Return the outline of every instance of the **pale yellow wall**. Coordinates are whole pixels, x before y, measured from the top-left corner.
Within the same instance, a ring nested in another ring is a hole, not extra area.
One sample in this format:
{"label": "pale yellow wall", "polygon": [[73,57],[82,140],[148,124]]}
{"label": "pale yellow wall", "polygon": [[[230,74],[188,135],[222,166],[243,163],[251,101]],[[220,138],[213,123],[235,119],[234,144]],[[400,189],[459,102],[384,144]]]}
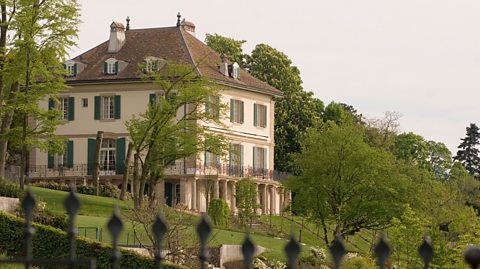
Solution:
{"label": "pale yellow wall", "polygon": [[[125,124],[134,115],[138,115],[147,109],[150,93],[160,92],[150,84],[142,83],[125,83],[121,84],[85,85],[75,86],[57,96],[62,97],[75,97],[75,120],[66,122],[57,128],[57,134],[65,136],[74,141],[74,164],[87,164],[88,138],[95,138],[97,131],[105,131],[105,137],[115,138],[124,137],[128,134]],[[274,143],[273,134],[274,102],[271,96],[237,89],[222,90],[221,101],[229,105],[231,97],[244,102],[244,124],[230,123],[228,110],[223,121],[227,128],[220,128],[212,124],[207,124],[215,132],[223,133],[234,143],[241,143],[244,147],[244,166],[253,166],[253,146],[267,147],[267,169],[273,169],[273,153]],[[94,97],[101,95],[121,95],[121,118],[114,120],[94,120]],[[255,102],[267,106],[267,128],[254,127],[253,108]],[[47,165],[47,153],[43,153],[36,150],[36,165]],[[82,107],[82,98],[88,98],[88,107]],[[46,99],[40,105],[48,109],[48,103]],[[183,116],[183,109],[179,109],[177,117]],[[200,154],[199,158],[203,161],[204,154]]]}

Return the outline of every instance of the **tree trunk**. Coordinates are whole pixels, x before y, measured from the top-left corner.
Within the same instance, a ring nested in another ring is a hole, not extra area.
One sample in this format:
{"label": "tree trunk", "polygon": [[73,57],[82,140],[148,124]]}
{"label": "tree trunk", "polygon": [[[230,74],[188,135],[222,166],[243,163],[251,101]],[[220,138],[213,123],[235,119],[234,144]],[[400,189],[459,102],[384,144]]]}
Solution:
{"label": "tree trunk", "polygon": [[92,174],[95,188],[95,195],[98,196],[99,194],[99,184],[100,178],[99,180],[100,168],[100,151],[103,138],[103,131],[98,131],[97,134],[96,141],[96,145],[94,155],[94,163],[93,170]]}
{"label": "tree trunk", "polygon": [[13,120],[13,112],[7,112],[2,119],[0,130],[0,178],[4,178],[5,176],[5,171],[7,158],[8,140],[5,136],[6,136],[9,130]]}
{"label": "tree trunk", "polygon": [[27,146],[26,142],[28,123],[28,113],[24,112],[22,124],[22,142],[21,159],[21,163],[20,184],[20,190],[24,190],[25,185],[25,181],[27,152]]}
{"label": "tree trunk", "polygon": [[134,160],[133,175],[131,187],[132,192],[134,201],[134,207],[135,209],[139,209],[140,208],[139,199],[139,181],[138,174],[139,164],[140,158],[138,153],[135,153],[134,156]]}
{"label": "tree trunk", "polygon": [[[124,200],[126,199],[125,195],[126,196],[128,181],[130,173],[130,163],[132,152],[133,145],[132,142],[129,142],[127,152],[127,156],[125,162],[125,166],[122,184],[122,187],[120,196],[120,200]],[[133,188],[132,190],[133,184],[131,187],[131,191],[133,194]]]}

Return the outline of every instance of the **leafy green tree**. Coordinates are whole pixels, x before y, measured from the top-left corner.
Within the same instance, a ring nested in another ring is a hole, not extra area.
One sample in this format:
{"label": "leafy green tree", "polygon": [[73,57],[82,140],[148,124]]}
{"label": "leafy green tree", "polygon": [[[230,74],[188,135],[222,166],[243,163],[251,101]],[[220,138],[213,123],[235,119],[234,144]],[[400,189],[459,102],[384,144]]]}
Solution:
{"label": "leafy green tree", "polygon": [[480,160],[478,147],[479,143],[480,135],[479,129],[476,124],[472,123],[471,122],[470,126],[466,127],[466,137],[461,139],[461,143],[458,147],[457,155],[453,158],[463,164],[463,165],[468,171],[472,175],[477,176],[480,172]]}
{"label": "leafy green tree", "polygon": [[406,162],[420,167],[429,170],[428,155],[429,157],[428,147],[427,143],[423,137],[419,135],[410,132],[408,133],[403,133],[397,136],[394,143],[392,151],[396,158],[402,160],[406,161]]}
{"label": "leafy green tree", "polygon": [[345,124],[340,126],[331,123],[317,128],[308,130],[305,138],[302,143],[302,152],[296,156],[296,164],[301,168],[301,176],[294,177],[289,180],[288,184],[295,194],[294,205],[294,210],[308,217],[323,227],[325,243],[329,243],[328,234],[346,236],[357,232],[363,229],[380,229],[385,228],[393,217],[398,217],[402,212],[404,197],[402,188],[405,184],[402,177],[398,176],[393,156],[387,152],[370,146],[364,141],[364,129],[354,124]]}
{"label": "leafy green tree", "polygon": [[[226,105],[219,102],[210,102],[211,97],[219,96],[219,86],[203,77],[199,77],[194,71],[194,66],[168,63],[157,74],[150,74],[145,79],[152,82],[155,87],[162,91],[149,106],[146,112],[129,120],[126,124],[132,142],[134,157],[133,173],[134,179],[134,199],[136,208],[141,206],[144,188],[147,183],[151,187],[148,194],[150,203],[154,201],[155,195],[153,186],[162,181],[165,175],[165,169],[179,159],[184,158],[195,158],[199,152],[206,150],[221,156],[227,145],[225,137],[220,134],[209,132],[208,127],[197,124],[201,121],[216,124],[223,127],[221,120],[225,115]],[[203,109],[208,102],[209,111]]]}
{"label": "leafy green tree", "polygon": [[427,145],[429,154],[429,160],[430,166],[434,175],[436,179],[443,180],[447,180],[451,178],[451,170],[453,165],[453,161],[451,152],[446,146],[446,145],[440,142],[431,141],[427,141]]}
{"label": "leafy green tree", "polygon": [[[40,101],[65,89],[63,78],[64,72],[61,62],[65,58],[67,50],[75,44],[74,39],[77,33],[77,27],[79,20],[79,6],[76,0],[23,0],[19,1],[3,1],[0,5],[2,14],[0,36],[0,109],[1,113],[0,146],[0,175],[2,174],[6,159],[6,151],[9,142],[14,147],[19,146],[21,153],[21,170],[25,172],[27,151],[36,148],[47,150],[61,151],[61,140],[54,135],[55,128],[58,122],[54,111],[46,111],[38,106]],[[18,117],[18,123],[12,131],[13,116]],[[24,185],[24,173],[21,173],[20,184]],[[49,137],[48,141],[43,138]]]}
{"label": "leafy green tree", "polygon": [[256,184],[252,180],[246,179],[240,179],[236,184],[236,191],[235,195],[236,201],[236,205],[238,212],[238,217],[241,224],[244,225],[251,224],[257,214],[257,210],[259,209],[259,205],[257,202],[257,188]]}
{"label": "leafy green tree", "polygon": [[236,40],[232,38],[226,37],[216,34],[208,34],[207,32],[206,36],[205,41],[207,45],[217,52],[223,54],[228,57],[230,61],[238,63],[243,68],[245,64],[245,57],[246,57],[243,53],[242,46],[247,40]]}
{"label": "leafy green tree", "polygon": [[230,215],[230,210],[227,203],[224,199],[220,199],[214,198],[215,199],[211,199],[209,205],[208,210],[208,214],[210,218],[215,225],[226,226]]}
{"label": "leafy green tree", "polygon": [[314,126],[316,122],[320,121],[324,106],[321,101],[313,97],[313,93],[304,91],[301,84],[300,71],[285,54],[265,44],[258,44],[247,59],[247,67],[250,73],[257,78],[267,83],[283,92],[283,97],[276,100],[275,109],[275,168],[282,171],[295,172],[298,170],[295,166],[292,158],[293,154],[301,150],[300,142],[302,135],[307,128]]}

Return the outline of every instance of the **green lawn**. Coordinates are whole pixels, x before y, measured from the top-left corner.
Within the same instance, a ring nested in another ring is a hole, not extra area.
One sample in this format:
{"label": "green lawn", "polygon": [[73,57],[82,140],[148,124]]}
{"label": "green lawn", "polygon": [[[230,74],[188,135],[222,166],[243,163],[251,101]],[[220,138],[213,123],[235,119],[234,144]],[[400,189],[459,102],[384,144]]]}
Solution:
{"label": "green lawn", "polygon": [[[289,216],[288,219],[280,216],[261,216],[261,221],[263,224],[263,229],[255,230],[251,230],[251,237],[254,243],[269,249],[269,252],[262,255],[270,258],[285,261],[285,256],[282,251],[287,242],[286,238],[293,232],[298,240],[301,231],[302,254],[305,255],[308,253],[310,246],[325,247],[325,245],[321,239],[317,234],[317,228],[314,224],[304,221],[302,229],[302,218],[298,217]],[[81,208],[77,220],[77,226],[82,227],[93,227],[85,232],[84,228],[79,230],[79,235],[94,239],[96,238],[95,226],[101,229],[101,242],[111,243],[111,238],[106,226],[115,206],[119,207],[121,212],[125,212],[130,209],[132,205],[131,201],[122,201],[112,198],[78,194],[81,204]],[[65,213],[63,202],[69,193],[37,187],[31,187],[32,192],[36,198],[47,203],[47,208],[53,211],[61,213]],[[245,233],[239,230],[228,230],[216,227],[213,232],[213,237],[209,244],[212,246],[223,244],[241,244],[245,238]],[[349,238],[346,243],[349,250],[357,252],[366,253],[370,246],[368,241],[371,237],[371,234],[363,231],[360,235]],[[120,244],[132,244],[134,235],[132,224],[124,219],[124,229],[120,237]],[[193,230],[198,221],[198,217],[191,216],[190,220]],[[148,240],[142,240],[143,244],[148,244]]]}

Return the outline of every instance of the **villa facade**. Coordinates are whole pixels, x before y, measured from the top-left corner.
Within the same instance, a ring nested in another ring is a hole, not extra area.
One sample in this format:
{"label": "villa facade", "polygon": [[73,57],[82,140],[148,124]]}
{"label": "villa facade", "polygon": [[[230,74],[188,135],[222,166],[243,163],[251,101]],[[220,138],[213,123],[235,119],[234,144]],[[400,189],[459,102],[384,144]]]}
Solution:
{"label": "villa facade", "polygon": [[[197,73],[212,80],[222,87],[220,101],[229,105],[230,117],[221,120],[227,128],[209,124],[209,131],[221,133],[231,140],[230,150],[236,152],[224,160],[208,152],[180,160],[167,169],[165,181],[154,187],[157,197],[164,198],[169,205],[182,204],[188,209],[202,212],[207,210],[208,199],[223,198],[235,212],[235,184],[239,179],[248,178],[257,184],[259,202],[262,214],[279,214],[290,202],[290,193],[277,181],[279,174],[274,171],[274,97],[281,97],[281,92],[267,84],[255,78],[211,49],[195,37],[195,25],[179,18],[176,26],[146,29],[132,29],[114,21],[110,26],[109,40],[64,63],[64,67],[68,71],[67,84],[71,87],[57,96],[59,102],[47,99],[41,104],[45,108],[60,110],[63,124],[57,128],[57,134],[68,138],[65,154],[60,155],[34,150],[29,153],[29,177],[32,181],[45,179],[84,182],[91,181],[97,131],[104,131],[103,140],[100,149],[100,167],[101,181],[119,185],[124,171],[128,134],[125,124],[132,116],[145,112],[151,99],[160,93],[158,89],[140,78],[140,66],[150,69],[158,68],[165,61],[192,65]],[[181,108],[178,113],[183,113]]]}

